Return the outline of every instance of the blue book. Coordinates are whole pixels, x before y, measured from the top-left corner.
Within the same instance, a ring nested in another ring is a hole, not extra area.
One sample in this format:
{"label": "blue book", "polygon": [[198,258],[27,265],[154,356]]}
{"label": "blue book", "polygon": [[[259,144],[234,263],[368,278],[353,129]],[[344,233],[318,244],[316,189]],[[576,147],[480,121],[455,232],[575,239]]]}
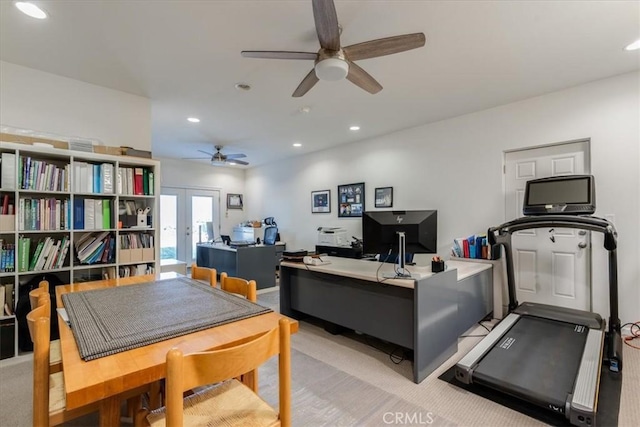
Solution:
{"label": "blue book", "polygon": [[84,229],[84,199],[78,198],[74,198],[73,202],[74,206],[73,217],[74,229],[79,230]]}

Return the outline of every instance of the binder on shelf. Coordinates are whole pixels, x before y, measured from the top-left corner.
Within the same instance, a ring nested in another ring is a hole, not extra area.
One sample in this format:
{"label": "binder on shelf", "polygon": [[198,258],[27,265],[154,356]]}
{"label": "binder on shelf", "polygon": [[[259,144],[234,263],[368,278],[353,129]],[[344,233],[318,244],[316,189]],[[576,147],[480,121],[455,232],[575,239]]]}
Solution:
{"label": "binder on shelf", "polygon": [[134,171],[134,192],[133,194],[137,195],[141,195],[145,194],[143,188],[143,172],[144,168],[135,168]]}
{"label": "binder on shelf", "polygon": [[80,230],[84,229],[84,199],[76,197],[73,202],[74,208],[73,216],[74,226],[74,230]]}
{"label": "binder on shelf", "polygon": [[112,201],[110,200],[103,200],[102,205],[102,229],[108,229],[112,228],[111,225],[111,205]]}
{"label": "binder on shelf", "polygon": [[95,229],[102,229],[103,224],[103,220],[102,216],[103,212],[103,202],[105,202],[101,199],[95,199],[94,202],[94,217]]}
{"label": "binder on shelf", "polygon": [[7,190],[12,190],[16,189],[16,159],[15,154],[3,152],[0,157],[1,161],[0,184],[0,188]]}
{"label": "binder on shelf", "polygon": [[84,229],[88,230],[92,230],[96,228],[95,215],[95,199],[84,199]]}

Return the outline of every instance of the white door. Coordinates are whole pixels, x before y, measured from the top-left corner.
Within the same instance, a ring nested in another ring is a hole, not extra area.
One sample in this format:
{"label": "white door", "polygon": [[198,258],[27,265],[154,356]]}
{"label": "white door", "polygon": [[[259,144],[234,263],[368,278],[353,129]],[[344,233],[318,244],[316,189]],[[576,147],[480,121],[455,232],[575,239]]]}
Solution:
{"label": "white door", "polygon": [[[592,310],[590,274],[591,255],[590,232],[582,230],[562,228],[538,228],[515,233],[512,237],[514,272],[517,301],[521,303],[526,301],[585,310]],[[525,184],[528,180],[552,176],[589,173],[589,141],[577,142],[505,153],[505,216],[507,221],[523,216],[522,212]]]}
{"label": "white door", "polygon": [[[196,245],[200,242],[205,242],[219,237],[220,229],[220,192],[216,190],[175,188],[162,187],[160,203],[161,207],[161,259],[174,258],[185,262],[189,265],[196,260]],[[213,236],[209,236],[207,222],[212,222]]]}

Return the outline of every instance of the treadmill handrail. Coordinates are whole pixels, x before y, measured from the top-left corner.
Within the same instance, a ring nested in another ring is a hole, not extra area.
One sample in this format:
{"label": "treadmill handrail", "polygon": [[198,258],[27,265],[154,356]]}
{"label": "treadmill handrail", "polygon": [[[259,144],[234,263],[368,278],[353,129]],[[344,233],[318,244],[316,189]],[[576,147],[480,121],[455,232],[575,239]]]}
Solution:
{"label": "treadmill handrail", "polygon": [[493,233],[497,232],[501,235],[508,234],[527,229],[540,228],[553,228],[557,227],[562,228],[574,228],[605,233],[605,242],[604,247],[609,251],[617,248],[617,232],[614,225],[606,219],[592,216],[546,215],[538,216],[527,216],[515,219],[504,223],[496,227],[489,228],[488,238],[490,244],[496,244]]}
{"label": "treadmill handrail", "polygon": [[528,229],[539,228],[573,228],[604,233],[604,247],[609,253],[609,295],[610,315],[608,329],[612,336],[614,331],[620,334],[620,323],[618,311],[617,248],[617,232],[614,225],[606,219],[593,216],[557,215],[539,215],[522,217],[504,223],[496,227],[488,228],[488,244],[493,245],[501,245],[505,247],[505,258],[507,270],[507,282],[509,301],[509,312],[513,311],[518,305],[516,297],[512,250],[511,249],[511,235],[515,232]]}

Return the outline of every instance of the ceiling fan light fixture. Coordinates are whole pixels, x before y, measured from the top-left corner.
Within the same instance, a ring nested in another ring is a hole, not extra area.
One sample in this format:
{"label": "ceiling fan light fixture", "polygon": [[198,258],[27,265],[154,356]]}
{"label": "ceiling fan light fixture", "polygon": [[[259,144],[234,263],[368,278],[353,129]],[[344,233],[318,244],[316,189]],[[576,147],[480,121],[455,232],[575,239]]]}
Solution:
{"label": "ceiling fan light fixture", "polygon": [[625,47],[625,50],[630,51],[636,50],[640,49],[640,39],[630,44]]}
{"label": "ceiling fan light fixture", "polygon": [[46,12],[42,9],[33,3],[29,2],[16,1],[14,4],[20,11],[29,16],[38,19],[46,19],[48,16]]}
{"label": "ceiling fan light fixture", "polygon": [[336,81],[344,79],[348,74],[349,70],[349,66],[347,62],[341,59],[335,58],[328,58],[318,62],[315,66],[315,74],[318,79],[328,81]]}

